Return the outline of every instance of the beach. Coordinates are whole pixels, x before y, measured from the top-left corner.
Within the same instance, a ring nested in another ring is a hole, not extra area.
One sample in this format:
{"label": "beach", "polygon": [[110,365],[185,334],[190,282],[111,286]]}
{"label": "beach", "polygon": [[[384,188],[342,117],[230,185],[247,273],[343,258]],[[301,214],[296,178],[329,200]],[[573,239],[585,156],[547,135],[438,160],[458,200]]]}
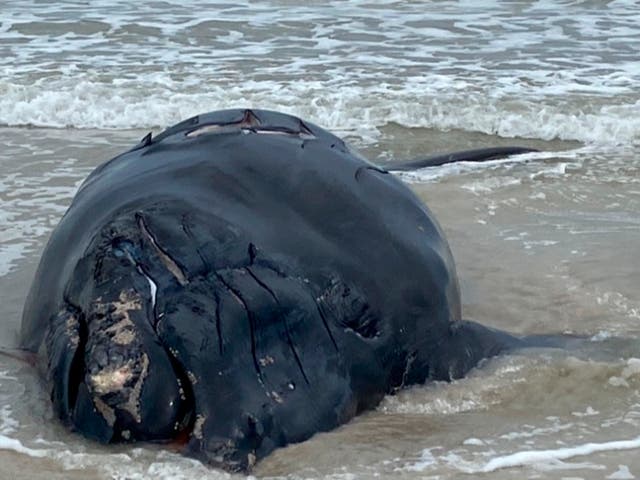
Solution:
{"label": "beach", "polygon": [[[44,244],[85,177],[98,165],[133,146],[144,136],[202,111],[239,107],[271,108],[295,114],[338,134],[365,157],[393,172],[394,163],[442,152],[502,145],[519,145],[541,150],[508,159],[398,173],[436,216],[449,239],[461,283],[464,317],[517,334],[567,333],[586,339],[573,349],[524,351],[488,360],[462,380],[412,387],[384,399],[378,408],[335,430],[277,451],[256,466],[255,477],[297,479],[539,478],[568,479],[640,479],[640,70],[640,7],[629,2],[568,2],[560,6],[545,2],[489,2],[481,8],[470,2],[318,2],[305,6],[282,2],[184,4],[141,2],[136,6],[105,0],[91,5],[8,2],[0,13],[0,144],[0,348],[16,348],[22,308]],[[71,433],[54,418],[46,387],[35,369],[22,361],[0,355],[0,478],[155,479],[234,478],[160,445],[100,445]]]}

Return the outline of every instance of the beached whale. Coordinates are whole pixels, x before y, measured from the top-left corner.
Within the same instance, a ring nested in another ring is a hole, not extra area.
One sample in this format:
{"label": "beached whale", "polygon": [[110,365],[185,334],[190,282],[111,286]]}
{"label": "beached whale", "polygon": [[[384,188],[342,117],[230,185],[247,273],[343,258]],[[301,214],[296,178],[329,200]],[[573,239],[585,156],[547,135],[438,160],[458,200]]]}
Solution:
{"label": "beached whale", "polygon": [[[462,377],[482,359],[531,342],[463,319],[454,259],[442,231],[429,209],[395,176],[359,156],[334,135],[296,117],[262,110],[228,110],[196,116],[171,128],[98,167],[83,184],[48,242],[25,306],[22,329],[23,348],[40,352],[45,360],[55,413],[73,429],[101,442],[185,440],[189,453],[228,470],[246,470],[274,449],[339,426],[362,411],[376,406],[383,396],[411,384]],[[429,158],[409,165],[413,168],[462,160],[480,160],[527,151],[517,148],[479,150]]]}

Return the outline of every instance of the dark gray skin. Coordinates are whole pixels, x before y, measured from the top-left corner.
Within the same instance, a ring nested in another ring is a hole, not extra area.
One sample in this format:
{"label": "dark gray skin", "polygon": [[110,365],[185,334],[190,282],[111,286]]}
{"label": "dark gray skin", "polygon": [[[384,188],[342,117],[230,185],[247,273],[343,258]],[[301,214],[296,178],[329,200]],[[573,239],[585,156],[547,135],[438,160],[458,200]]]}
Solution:
{"label": "dark gray skin", "polygon": [[500,159],[513,155],[518,155],[538,151],[530,148],[508,146],[506,147],[494,147],[470,150],[449,153],[430,156],[423,159],[419,159],[405,162],[393,167],[393,171],[407,171],[422,168],[440,166],[451,163],[462,162],[482,162],[491,160]]}
{"label": "dark gray skin", "polygon": [[47,244],[25,307],[22,328],[23,347],[44,356],[55,413],[73,429],[100,442],[188,440],[188,451],[207,462],[233,471],[245,471],[276,448],[331,430],[379,403],[383,396],[410,384],[460,378],[482,359],[532,342],[461,319],[460,293],[453,258],[440,226],[425,205],[400,180],[354,153],[338,138],[319,127],[288,115],[258,110],[231,110],[204,114],[181,123],[97,168],[85,181]]}

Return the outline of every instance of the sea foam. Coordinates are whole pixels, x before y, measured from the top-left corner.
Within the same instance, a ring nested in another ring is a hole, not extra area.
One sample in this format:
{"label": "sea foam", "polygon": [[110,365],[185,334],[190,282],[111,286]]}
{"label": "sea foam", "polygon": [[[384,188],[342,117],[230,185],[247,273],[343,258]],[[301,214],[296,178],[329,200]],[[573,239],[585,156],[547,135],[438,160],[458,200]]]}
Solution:
{"label": "sea foam", "polygon": [[576,140],[587,143],[624,144],[640,142],[640,61],[640,12],[634,2],[609,2],[595,9],[578,2],[569,9],[552,2],[536,2],[525,8],[514,3],[490,9],[486,3],[440,1],[438,10],[427,9],[419,2],[371,2],[364,0],[303,3],[210,1],[204,9],[198,1],[167,2],[159,9],[153,3],[101,0],[84,4],[44,4],[35,0],[5,0],[0,26],[0,125],[91,128],[161,128],[198,113],[222,108],[253,107],[276,109],[299,115],[335,131],[350,131],[374,141],[381,127],[393,122],[410,128],[460,129],[512,137]]}
{"label": "sea foam", "polygon": [[189,90],[179,85],[164,84],[155,74],[141,74],[134,85],[120,85],[115,82],[105,83],[85,75],[56,78],[29,85],[20,85],[0,78],[0,126],[24,126],[122,129],[139,128],[161,128],[188,117],[208,111],[236,107],[249,107],[279,110],[306,118],[326,128],[341,132],[350,131],[370,139],[378,138],[380,128],[392,123],[412,128],[456,129],[510,137],[575,140],[587,143],[614,144],[634,143],[640,141],[640,101],[626,104],[599,101],[587,111],[576,105],[552,105],[530,99],[495,98],[499,92],[489,90],[461,95],[440,93],[428,76],[407,83],[400,88],[387,88],[383,85],[327,85],[317,81],[294,81],[262,80],[227,85],[202,82]]}

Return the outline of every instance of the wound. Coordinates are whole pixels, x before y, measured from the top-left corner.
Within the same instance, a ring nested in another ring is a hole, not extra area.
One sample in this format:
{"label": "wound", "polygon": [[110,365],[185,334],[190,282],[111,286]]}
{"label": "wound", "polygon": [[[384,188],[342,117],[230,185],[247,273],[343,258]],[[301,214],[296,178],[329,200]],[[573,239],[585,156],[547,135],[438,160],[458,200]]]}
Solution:
{"label": "wound", "polygon": [[160,246],[157,239],[150,230],[143,217],[141,214],[136,214],[136,220],[143,237],[152,247],[166,269],[175,277],[179,284],[183,286],[187,284],[188,280],[183,270],[173,258],[169,255],[167,251]]}
{"label": "wound", "polygon": [[379,336],[379,318],[373,309],[369,304],[366,297],[357,287],[348,285],[338,278],[333,278],[326,289],[318,298],[318,304],[324,318],[331,319],[346,330],[352,331],[362,338],[368,339],[372,339]]}

